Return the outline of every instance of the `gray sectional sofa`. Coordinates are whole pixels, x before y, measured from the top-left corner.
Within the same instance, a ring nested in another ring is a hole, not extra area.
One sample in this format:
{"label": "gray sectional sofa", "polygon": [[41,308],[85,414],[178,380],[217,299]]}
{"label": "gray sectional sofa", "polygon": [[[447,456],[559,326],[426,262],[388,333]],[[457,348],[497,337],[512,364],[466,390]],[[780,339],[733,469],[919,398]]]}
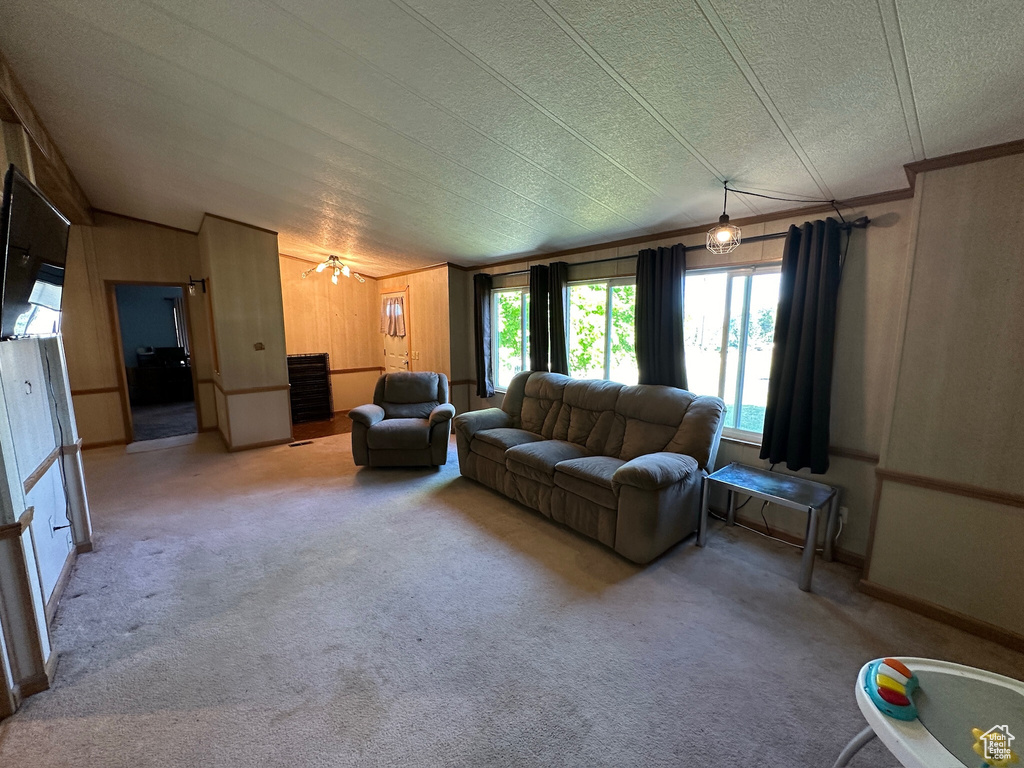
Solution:
{"label": "gray sectional sofa", "polygon": [[698,529],[702,477],[713,469],[721,433],[724,408],[722,400],[664,386],[627,386],[603,380],[576,380],[557,374],[524,371],[512,379],[501,407],[461,414],[454,419],[461,473],[600,542],[636,563],[646,563]]}

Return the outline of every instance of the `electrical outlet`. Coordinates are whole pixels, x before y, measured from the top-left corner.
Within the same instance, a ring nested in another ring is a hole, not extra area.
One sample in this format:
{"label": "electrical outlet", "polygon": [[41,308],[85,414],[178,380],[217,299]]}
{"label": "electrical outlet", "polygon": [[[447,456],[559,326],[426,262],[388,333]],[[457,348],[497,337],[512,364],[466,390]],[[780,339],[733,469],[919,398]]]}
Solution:
{"label": "electrical outlet", "polygon": [[839,509],[839,513],[840,521],[845,525],[848,521],[848,511],[849,513],[848,507],[842,506]]}

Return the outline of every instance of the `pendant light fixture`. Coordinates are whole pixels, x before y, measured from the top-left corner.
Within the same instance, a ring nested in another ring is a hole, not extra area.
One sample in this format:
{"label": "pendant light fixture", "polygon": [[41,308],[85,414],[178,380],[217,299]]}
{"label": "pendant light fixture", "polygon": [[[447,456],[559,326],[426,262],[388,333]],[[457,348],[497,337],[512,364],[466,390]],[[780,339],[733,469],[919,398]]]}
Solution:
{"label": "pendant light fixture", "polygon": [[729,223],[729,218],[727,214],[728,180],[724,184],[724,193],[723,212],[717,226],[708,231],[706,241],[706,247],[709,252],[720,254],[726,254],[736,249],[741,241],[741,229]]}
{"label": "pendant light fixture", "polygon": [[328,270],[332,271],[331,278],[332,283],[338,284],[338,276],[352,277],[362,283],[366,280],[358,273],[353,271],[336,256],[331,254],[326,260],[302,273],[302,278],[306,278],[310,273],[315,272],[320,273]]}

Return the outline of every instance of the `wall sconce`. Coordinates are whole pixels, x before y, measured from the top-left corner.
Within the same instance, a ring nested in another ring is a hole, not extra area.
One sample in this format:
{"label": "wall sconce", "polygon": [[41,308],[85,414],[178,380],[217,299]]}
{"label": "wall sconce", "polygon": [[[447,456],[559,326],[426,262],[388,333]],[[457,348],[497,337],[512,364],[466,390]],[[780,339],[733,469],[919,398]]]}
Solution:
{"label": "wall sconce", "polygon": [[196,289],[198,285],[204,294],[207,292],[206,283],[206,278],[195,280],[189,274],[188,291],[190,296],[195,296],[197,292]]}

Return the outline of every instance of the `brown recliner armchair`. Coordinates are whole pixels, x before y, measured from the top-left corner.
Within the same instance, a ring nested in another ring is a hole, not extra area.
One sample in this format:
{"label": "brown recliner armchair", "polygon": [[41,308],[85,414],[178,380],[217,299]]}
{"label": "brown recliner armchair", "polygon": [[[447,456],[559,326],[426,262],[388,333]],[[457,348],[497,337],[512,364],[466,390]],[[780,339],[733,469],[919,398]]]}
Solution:
{"label": "brown recliner armchair", "polygon": [[400,372],[382,375],[376,384],[372,404],[360,406],[350,411],[349,415],[353,422],[352,447],[354,461],[357,466],[440,466],[446,464],[454,407],[448,403],[449,393],[448,380],[444,374],[429,372]]}

